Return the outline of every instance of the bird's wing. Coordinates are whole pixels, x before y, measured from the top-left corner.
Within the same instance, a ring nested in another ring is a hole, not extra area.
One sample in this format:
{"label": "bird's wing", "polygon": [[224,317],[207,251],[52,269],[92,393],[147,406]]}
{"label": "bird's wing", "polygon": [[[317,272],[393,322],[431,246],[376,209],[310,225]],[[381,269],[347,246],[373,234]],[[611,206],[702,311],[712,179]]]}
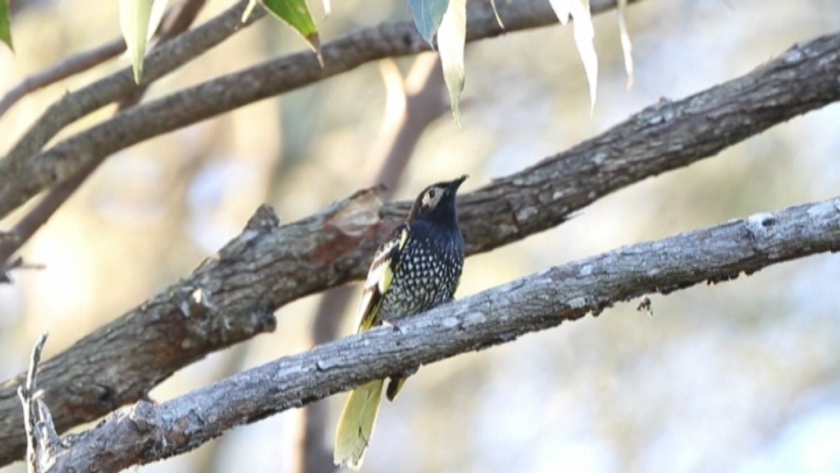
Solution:
{"label": "bird's wing", "polygon": [[365,332],[378,323],[378,311],[382,298],[389,289],[394,276],[400,263],[400,256],[408,241],[409,235],[409,225],[403,224],[396,228],[389,239],[378,248],[370,268],[364,285],[362,299],[357,309],[357,333]]}

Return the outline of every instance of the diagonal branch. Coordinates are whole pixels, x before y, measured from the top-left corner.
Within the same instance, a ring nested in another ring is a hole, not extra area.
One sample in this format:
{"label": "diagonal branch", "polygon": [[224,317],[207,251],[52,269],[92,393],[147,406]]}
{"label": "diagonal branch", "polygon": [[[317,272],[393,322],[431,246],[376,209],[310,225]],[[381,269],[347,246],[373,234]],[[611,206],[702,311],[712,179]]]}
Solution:
{"label": "diagonal branch", "polygon": [[[35,123],[0,162],[0,185],[5,186],[25,165],[44,146],[64,127],[108,104],[120,99],[141,86],[157,79],[194,59],[240,30],[263,17],[266,13],[261,9],[256,9],[245,23],[241,22],[241,16],[249,0],[241,0],[212,20],[184,34],[153,52],[145,59],[143,80],[140,86],[135,83],[131,67],[126,67],[119,72],[94,82],[75,92],[67,94],[47,109]],[[4,212],[0,218],[4,218],[8,214]],[[73,173],[69,172],[65,176]]]}
{"label": "diagonal branch", "polygon": [[[55,104],[0,164],[0,220],[41,191],[70,176],[87,162],[99,159],[137,143],[257,101],[306,86],[382,58],[403,56],[428,50],[429,46],[417,31],[413,22],[391,22],[352,33],[323,45],[321,50],[326,65],[322,68],[313,54],[307,51],[277,59],[208,81],[125,112],[57,144],[53,148],[35,155],[46,142],[68,123],[122,96],[133,87],[130,67],[111,78],[105,78]],[[557,23],[557,18],[545,0],[521,0],[500,6],[499,11],[505,23],[505,33]],[[468,16],[468,42],[502,34],[489,2],[472,4]],[[144,69],[144,80],[158,77],[173,68],[151,67],[161,62],[153,60],[175,48],[161,48],[161,54],[149,56]],[[231,35],[238,19],[235,14],[241,15],[241,2],[215,21]],[[615,6],[615,0],[598,0],[591,3],[593,13],[607,11]],[[53,119],[66,109],[74,110],[70,121]],[[209,47],[228,37],[216,32],[215,41]],[[187,34],[177,44],[187,43],[192,36]],[[202,27],[215,33],[209,24]],[[8,179],[19,171],[17,179]],[[253,13],[263,14],[262,8]],[[181,53],[180,58],[191,57]]]}
{"label": "diagonal branch", "polygon": [[[123,38],[119,37],[95,48],[68,57],[24,79],[21,83],[10,90],[0,98],[0,118],[4,115],[11,107],[27,94],[94,67],[121,54],[127,49]],[[173,9],[168,12],[161,23],[159,38],[164,41],[173,38],[172,32],[185,30],[195,17],[187,19],[189,14],[185,14],[185,10],[195,10],[195,12],[203,6],[204,1],[184,0],[183,3],[175,5]],[[176,12],[173,17],[172,11]]]}
{"label": "diagonal branch", "polygon": [[[17,238],[13,240],[0,241],[0,282],[10,282],[10,278],[7,274],[11,268],[12,256],[30,239],[75,192],[99,166],[103,160],[99,159],[90,161],[67,179],[60,182],[49,190],[44,197],[19,220],[12,229],[12,233],[16,234]],[[205,4],[205,0],[185,0],[168,11],[158,31],[155,48],[159,48],[168,41],[187,30]],[[141,99],[151,82],[144,82],[120,102],[117,108],[117,113],[134,105]]]}
{"label": "diagonal branch", "polygon": [[[273,311],[292,300],[363,277],[377,242],[407,214],[409,202],[382,205],[372,191],[358,193],[307,219],[278,227],[271,212],[260,211],[246,230],[220,251],[220,257],[79,342],[44,364],[39,379],[60,430],[94,419],[122,405],[142,399],[149,390],[177,370],[209,354],[273,328]],[[642,111],[603,134],[511,176],[462,197],[459,210],[469,254],[487,251],[560,224],[572,214],[603,196],[638,181],[707,158],[725,148],[792,117],[840,99],[840,33],[799,45],[756,71],[680,101],[659,103]],[[0,385],[0,466],[23,457],[25,444],[15,392],[22,376]],[[209,297],[209,308],[194,299],[202,301]]]}
{"label": "diagonal branch", "polygon": [[119,411],[97,427],[72,438],[67,449],[54,455],[55,471],[93,471],[112,472],[187,452],[239,425],[249,423],[395,373],[412,372],[424,365],[467,352],[511,341],[524,334],[554,327],[568,320],[575,320],[589,313],[596,315],[611,305],[653,292],[666,293],[704,282],[716,283],[752,273],[773,264],[823,252],[840,250],[840,199],[793,207],[774,214],[762,214],[661,240],[627,247],[535,274],[403,321],[395,328],[382,328],[322,345],[308,352],[283,358],[156,406],[144,401]]}
{"label": "diagonal branch", "polygon": [[18,85],[4,94],[0,101],[0,117],[7,112],[10,108],[27,94],[89,69],[121,54],[127,49],[123,38],[116,38],[91,50],[82,52],[66,58],[57,63],[26,78]]}

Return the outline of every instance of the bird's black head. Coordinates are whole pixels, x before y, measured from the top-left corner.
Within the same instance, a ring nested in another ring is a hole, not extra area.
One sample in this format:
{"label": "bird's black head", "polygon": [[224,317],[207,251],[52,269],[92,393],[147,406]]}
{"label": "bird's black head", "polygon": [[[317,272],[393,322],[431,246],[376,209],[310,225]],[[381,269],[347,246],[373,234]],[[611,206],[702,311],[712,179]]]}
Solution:
{"label": "bird's black head", "polygon": [[468,176],[464,175],[452,181],[440,182],[429,186],[421,193],[417,197],[408,216],[407,221],[420,220],[425,220],[443,223],[457,223],[455,206],[456,202],[456,194],[459,187]]}

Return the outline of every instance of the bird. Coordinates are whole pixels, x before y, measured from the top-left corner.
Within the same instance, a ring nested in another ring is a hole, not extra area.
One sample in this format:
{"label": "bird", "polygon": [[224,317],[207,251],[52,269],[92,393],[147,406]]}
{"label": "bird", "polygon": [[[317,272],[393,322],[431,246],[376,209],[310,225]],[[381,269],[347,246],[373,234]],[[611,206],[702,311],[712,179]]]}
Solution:
{"label": "bird", "polygon": [[[378,325],[393,325],[399,319],[418,314],[453,299],[461,277],[464,260],[464,240],[458,224],[456,208],[456,194],[459,187],[468,176],[464,175],[452,181],[439,182],[426,187],[416,198],[405,222],[397,226],[386,240],[378,247],[363,287],[362,298],[356,311],[357,333],[365,332]],[[404,385],[406,378],[399,375],[392,375],[386,389],[384,380],[375,380],[362,385],[352,391],[343,408],[336,431],[334,454],[334,464],[357,470],[361,467],[374,427],[383,391],[389,401],[393,401]]]}

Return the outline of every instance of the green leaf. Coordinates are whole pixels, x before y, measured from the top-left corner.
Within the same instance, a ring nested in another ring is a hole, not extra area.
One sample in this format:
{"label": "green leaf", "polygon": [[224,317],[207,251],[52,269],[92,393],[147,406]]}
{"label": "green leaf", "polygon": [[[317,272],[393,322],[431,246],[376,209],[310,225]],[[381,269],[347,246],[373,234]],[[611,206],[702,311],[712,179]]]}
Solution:
{"label": "green leaf", "polygon": [[434,36],[441,24],[442,19],[448,7],[449,0],[408,0],[408,4],[415,23],[418,30],[426,41],[434,48],[435,46],[433,40]]}
{"label": "green leaf", "polygon": [[285,22],[298,32],[310,46],[316,54],[319,62],[323,68],[323,59],[321,55],[319,35],[305,0],[260,0],[260,3],[272,14]]}
{"label": "green leaf", "polygon": [[8,6],[8,0],[0,0],[0,40],[8,46],[10,50],[14,51],[11,35]]}
{"label": "green leaf", "polygon": [[152,37],[165,12],[166,0],[120,0],[120,22],[122,31],[133,66],[135,82],[139,83],[142,76],[143,61],[145,54],[148,40]]}
{"label": "green leaf", "polygon": [[460,120],[459,99],[464,87],[465,79],[464,54],[466,26],[466,0],[451,0],[442,20],[437,34],[437,38],[444,78],[448,89],[454,118],[460,129]]}
{"label": "green leaf", "polygon": [[597,55],[594,48],[594,27],[592,22],[589,4],[589,0],[549,0],[552,7],[561,23],[566,25],[570,15],[574,21],[574,37],[579,54],[583,63],[589,86],[591,103],[591,112],[595,108],[598,67]]}

